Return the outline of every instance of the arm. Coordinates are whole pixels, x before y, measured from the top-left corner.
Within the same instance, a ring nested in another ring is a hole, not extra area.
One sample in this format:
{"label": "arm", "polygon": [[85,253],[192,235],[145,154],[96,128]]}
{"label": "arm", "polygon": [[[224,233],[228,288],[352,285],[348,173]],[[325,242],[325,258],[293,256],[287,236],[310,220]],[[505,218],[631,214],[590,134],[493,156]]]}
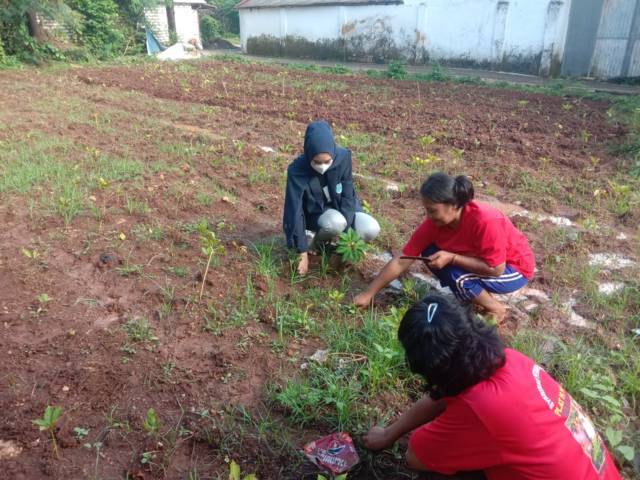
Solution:
{"label": "arm", "polygon": [[406,271],[414,261],[410,259],[401,259],[398,255],[388,262],[382,270],[373,280],[369,285],[366,290],[355,297],[354,302],[357,306],[366,307],[370,304],[376,294],[389,283],[396,279]]}
{"label": "arm", "polygon": [[391,447],[399,438],[421,426],[431,421],[443,412],[446,406],[444,400],[433,400],[430,396],[426,395],[419,400],[408,410],[400,416],[397,420],[387,427],[372,427],[369,431],[363,438],[363,442],[366,447],[372,450],[380,450]]}
{"label": "arm", "polygon": [[447,251],[441,250],[428,257],[427,265],[432,268],[439,269],[449,265],[456,266],[473,273],[483,276],[492,277],[498,277],[503,274],[505,267],[505,263],[492,267],[483,260],[479,258],[452,253]]}

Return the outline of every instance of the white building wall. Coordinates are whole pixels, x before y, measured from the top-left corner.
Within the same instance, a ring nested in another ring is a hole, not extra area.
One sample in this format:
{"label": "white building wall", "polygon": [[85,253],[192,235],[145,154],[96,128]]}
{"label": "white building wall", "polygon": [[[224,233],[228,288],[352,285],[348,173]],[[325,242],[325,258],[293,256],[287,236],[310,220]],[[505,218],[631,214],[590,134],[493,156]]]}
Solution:
{"label": "white building wall", "polygon": [[563,52],[571,0],[406,0],[403,5],[327,6],[240,9],[240,33],[243,50],[247,51],[248,39],[263,36],[284,41],[285,37],[297,37],[313,42],[333,42],[344,45],[346,51],[357,46],[365,46],[372,56],[361,60],[377,60],[376,48],[386,44],[386,53],[399,52],[401,56],[417,63],[429,59],[463,65],[502,65],[508,69],[525,69],[532,64],[537,65],[542,73],[548,72],[552,60]]}
{"label": "white building wall", "polygon": [[150,8],[145,11],[145,16],[158,40],[166,46],[169,42],[169,33],[167,16],[165,6]]}
{"label": "white building wall", "polygon": [[176,26],[176,33],[179,41],[186,43],[194,39],[196,40],[198,45],[201,45],[201,40],[199,24],[199,18],[197,10],[190,5],[181,5],[175,4],[174,7]]}
{"label": "white building wall", "polygon": [[[178,41],[186,43],[194,38],[201,46],[201,40],[198,11],[193,8],[191,4],[182,4],[174,3],[174,11],[176,27],[176,33]],[[165,45],[169,45],[170,39],[167,15],[165,5],[146,9],[145,15],[158,39]]]}

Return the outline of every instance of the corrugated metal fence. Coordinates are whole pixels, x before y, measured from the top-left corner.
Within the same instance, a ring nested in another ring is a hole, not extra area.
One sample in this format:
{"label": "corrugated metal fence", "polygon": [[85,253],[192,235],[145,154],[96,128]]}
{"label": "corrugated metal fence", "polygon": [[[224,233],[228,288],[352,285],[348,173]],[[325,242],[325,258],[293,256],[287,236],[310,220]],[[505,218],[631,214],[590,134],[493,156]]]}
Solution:
{"label": "corrugated metal fence", "polygon": [[573,0],[562,67],[562,74],[573,76],[591,76],[601,78],[634,77],[640,76],[640,0]]}

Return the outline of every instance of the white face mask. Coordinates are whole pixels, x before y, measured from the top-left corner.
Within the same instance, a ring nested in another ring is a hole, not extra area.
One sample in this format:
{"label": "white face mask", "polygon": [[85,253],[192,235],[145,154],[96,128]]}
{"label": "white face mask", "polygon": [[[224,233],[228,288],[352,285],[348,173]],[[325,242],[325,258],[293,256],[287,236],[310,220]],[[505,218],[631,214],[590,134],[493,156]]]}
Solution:
{"label": "white face mask", "polygon": [[328,162],[329,163],[318,164],[314,162],[311,162],[311,167],[316,171],[322,175],[330,168],[333,162],[333,159]]}

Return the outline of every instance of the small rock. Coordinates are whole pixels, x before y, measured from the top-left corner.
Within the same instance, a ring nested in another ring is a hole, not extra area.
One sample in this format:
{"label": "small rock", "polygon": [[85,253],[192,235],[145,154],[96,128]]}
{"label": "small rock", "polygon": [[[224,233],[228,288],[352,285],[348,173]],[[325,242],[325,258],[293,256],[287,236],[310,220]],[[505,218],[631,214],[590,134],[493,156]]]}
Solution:
{"label": "small rock", "polygon": [[627,238],[628,238],[626,234],[622,232],[620,232],[616,237],[617,240],[627,240]]}
{"label": "small rock", "polygon": [[183,163],[182,168],[183,171],[188,173],[191,168],[189,164],[185,163]]}
{"label": "small rock", "polygon": [[598,285],[598,290],[600,294],[607,295],[611,295],[624,288],[624,282],[606,282]]}
{"label": "small rock", "polygon": [[390,183],[386,185],[386,189],[387,191],[396,192],[400,192],[400,190],[399,185]]}
{"label": "small rock", "polygon": [[589,265],[605,268],[611,270],[617,270],[635,266],[637,264],[633,260],[623,257],[616,253],[598,253],[589,255]]}
{"label": "small rock", "polygon": [[67,392],[69,392],[70,388],[71,387],[69,387],[65,385],[65,386],[62,387],[62,391],[66,393]]}
{"label": "small rock", "polygon": [[22,449],[18,444],[13,441],[0,440],[0,460],[6,460],[11,459],[17,457],[21,453]]}

